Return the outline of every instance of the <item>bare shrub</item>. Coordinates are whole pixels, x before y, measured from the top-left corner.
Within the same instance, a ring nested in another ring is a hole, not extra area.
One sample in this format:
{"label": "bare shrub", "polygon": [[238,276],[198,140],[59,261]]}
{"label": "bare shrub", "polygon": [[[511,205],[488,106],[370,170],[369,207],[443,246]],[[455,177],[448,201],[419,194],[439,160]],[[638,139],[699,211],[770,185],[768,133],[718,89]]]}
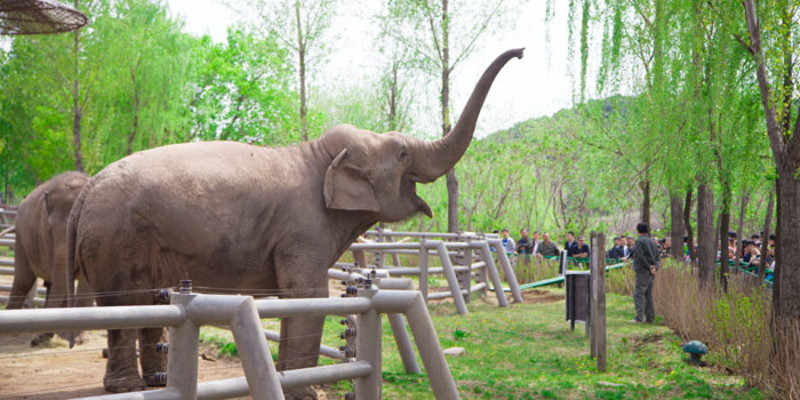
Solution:
{"label": "bare shrub", "polygon": [[785,400],[800,400],[800,323],[796,320],[775,321],[774,328],[774,346],[772,347],[771,360],[769,367],[770,378],[768,383],[774,398]]}
{"label": "bare shrub", "polygon": [[728,293],[723,293],[718,289],[700,290],[696,276],[687,265],[667,261],[655,279],[654,298],[657,314],[663,316],[667,325],[685,340],[701,340],[709,346],[710,353],[707,359],[714,364],[736,371],[747,379],[748,384],[767,389],[773,398],[783,400],[800,400],[800,324],[797,320],[773,322],[771,314],[771,292],[748,276],[734,275],[730,276]]}
{"label": "bare shrub", "polygon": [[621,268],[610,270],[606,273],[606,288],[607,292],[628,296],[632,295],[635,281],[635,272],[634,272],[631,264],[626,264]]}

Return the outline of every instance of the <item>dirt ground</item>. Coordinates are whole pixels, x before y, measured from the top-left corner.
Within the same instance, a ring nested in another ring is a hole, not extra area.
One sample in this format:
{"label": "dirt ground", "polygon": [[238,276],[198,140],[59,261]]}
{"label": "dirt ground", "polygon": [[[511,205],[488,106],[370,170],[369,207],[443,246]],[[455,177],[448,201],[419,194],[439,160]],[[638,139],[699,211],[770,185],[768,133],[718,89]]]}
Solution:
{"label": "dirt ground", "polygon": [[[66,341],[55,337],[49,344],[34,348],[29,345],[33,334],[4,335],[0,336],[0,399],[28,399],[32,400],[61,399],[107,394],[104,390],[102,384],[106,361],[102,356],[102,350],[106,345],[106,331],[91,331],[87,342],[70,350]],[[200,349],[199,369],[200,382],[244,376],[243,370],[236,359],[209,357],[217,353],[208,349]]]}

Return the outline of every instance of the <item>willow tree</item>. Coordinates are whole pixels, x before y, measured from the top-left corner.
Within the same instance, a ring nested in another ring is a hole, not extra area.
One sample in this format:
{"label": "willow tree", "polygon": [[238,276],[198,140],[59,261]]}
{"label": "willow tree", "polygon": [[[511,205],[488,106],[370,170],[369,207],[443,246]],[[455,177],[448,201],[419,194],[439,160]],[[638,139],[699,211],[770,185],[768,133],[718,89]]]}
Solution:
{"label": "willow tree", "polygon": [[800,320],[800,230],[800,160],[800,112],[797,108],[798,100],[797,93],[798,87],[795,76],[800,49],[797,38],[800,33],[800,5],[795,1],[784,0],[773,2],[761,2],[755,3],[751,0],[744,0],[741,16],[746,21],[747,39],[740,41],[749,51],[756,66],[755,71],[761,98],[770,145],[777,172],[776,188],[777,216],[775,260],[776,264],[773,299],[773,312],[781,319]]}

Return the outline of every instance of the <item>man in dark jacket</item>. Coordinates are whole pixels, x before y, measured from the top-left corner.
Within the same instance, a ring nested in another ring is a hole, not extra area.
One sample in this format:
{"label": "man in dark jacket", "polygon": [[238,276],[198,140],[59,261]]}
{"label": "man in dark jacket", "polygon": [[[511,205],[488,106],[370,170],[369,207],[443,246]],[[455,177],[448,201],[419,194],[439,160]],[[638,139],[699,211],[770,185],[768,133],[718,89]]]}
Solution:
{"label": "man in dark jacket", "polygon": [[649,236],[649,226],[645,223],[639,223],[636,228],[639,235],[634,246],[633,261],[633,267],[636,274],[633,298],[635,306],[636,318],[631,323],[653,323],[655,318],[654,305],[652,294],[653,281],[657,272],[659,251],[657,245]]}

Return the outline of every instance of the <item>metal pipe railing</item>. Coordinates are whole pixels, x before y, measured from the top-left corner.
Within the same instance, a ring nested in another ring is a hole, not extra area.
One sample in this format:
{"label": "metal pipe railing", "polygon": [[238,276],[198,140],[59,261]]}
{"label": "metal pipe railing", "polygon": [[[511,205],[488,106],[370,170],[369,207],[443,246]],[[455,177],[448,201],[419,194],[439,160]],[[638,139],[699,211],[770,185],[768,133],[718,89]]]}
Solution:
{"label": "metal pipe railing", "polygon": [[[337,298],[271,300],[254,300],[249,296],[201,295],[191,293],[191,285],[182,283],[180,293],[172,293],[170,305],[99,307],[0,311],[0,333],[102,329],[119,329],[170,326],[170,347],[166,389],[97,397],[96,399],[170,399],[223,398],[235,391],[243,395],[250,394],[256,399],[283,399],[283,387],[329,382],[334,378],[355,379],[358,399],[381,398],[381,313],[390,314],[390,324],[403,323],[396,317],[405,313],[426,370],[431,378],[431,385],[436,399],[458,399],[458,393],[421,294],[416,291],[367,288],[358,290],[358,297]],[[356,357],[357,363],[277,373],[261,325],[260,318],[309,316],[329,314],[359,314]],[[231,327],[245,373],[245,379],[220,381],[207,384],[197,384],[197,370],[199,325],[225,324]],[[409,286],[411,281],[387,279],[385,286]],[[400,352],[414,352],[407,347]],[[243,380],[247,387],[242,391]]]}
{"label": "metal pipe railing", "polygon": [[0,333],[27,333],[74,330],[120,329],[153,327],[176,326],[184,322],[186,318],[186,311],[181,307],[173,305],[153,305],[151,306],[113,306],[97,308],[61,308],[6,310],[0,312]]}

